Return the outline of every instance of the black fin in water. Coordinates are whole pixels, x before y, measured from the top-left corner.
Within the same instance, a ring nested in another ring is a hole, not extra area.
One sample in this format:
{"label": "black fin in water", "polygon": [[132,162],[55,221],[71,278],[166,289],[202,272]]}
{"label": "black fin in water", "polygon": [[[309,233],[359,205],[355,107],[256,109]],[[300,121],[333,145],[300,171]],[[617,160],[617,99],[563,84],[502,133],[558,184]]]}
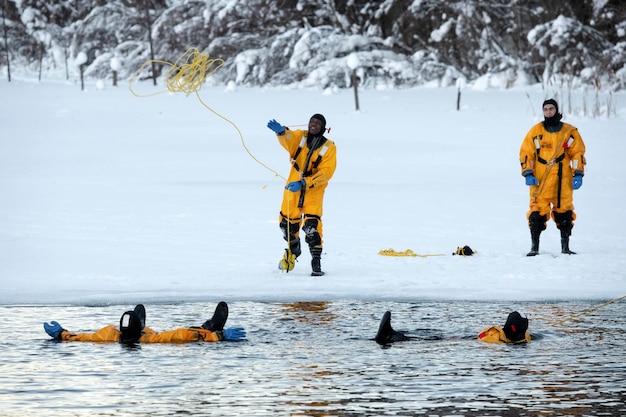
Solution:
{"label": "black fin in water", "polygon": [[392,327],[390,322],[391,320],[391,311],[386,311],[383,316],[381,320],[377,334],[375,339],[377,343],[383,345],[395,342],[409,340],[410,338],[405,335],[401,332],[395,331]]}

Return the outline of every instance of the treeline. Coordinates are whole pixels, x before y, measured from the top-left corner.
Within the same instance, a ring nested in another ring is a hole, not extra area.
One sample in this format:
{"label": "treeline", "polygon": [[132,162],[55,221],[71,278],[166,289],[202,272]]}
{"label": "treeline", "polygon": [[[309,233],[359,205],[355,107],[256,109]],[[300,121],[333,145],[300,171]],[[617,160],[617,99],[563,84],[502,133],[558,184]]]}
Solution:
{"label": "treeline", "polygon": [[[233,82],[244,85],[297,85],[340,88],[349,86],[355,72],[364,86],[411,86],[433,83],[448,85],[460,79],[470,82],[487,77],[506,87],[521,83],[554,82],[565,83],[572,88],[587,86],[613,91],[626,87],[626,6],[623,0],[574,0],[558,2],[547,0],[392,0],[376,1],[354,0],[55,0],[1,0],[3,39],[0,43],[0,68],[9,76],[12,71],[38,72],[41,77],[75,76],[81,68],[87,78],[108,79],[113,77],[128,78],[147,60],[155,59],[173,62],[191,46],[225,60],[225,66],[210,79],[214,83]],[[162,65],[146,66],[144,77],[159,77],[164,70]]]}

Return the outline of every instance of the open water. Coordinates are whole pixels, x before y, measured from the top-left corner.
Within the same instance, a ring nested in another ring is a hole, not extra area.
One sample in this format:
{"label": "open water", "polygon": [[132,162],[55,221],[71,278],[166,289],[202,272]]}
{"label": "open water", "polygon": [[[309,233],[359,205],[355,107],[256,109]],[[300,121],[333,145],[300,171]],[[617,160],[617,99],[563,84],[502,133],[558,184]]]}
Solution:
{"label": "open water", "polygon": [[[623,300],[557,324],[562,320],[598,306],[602,301],[506,303],[420,301],[416,302],[345,301],[292,303],[230,302],[230,317],[226,327],[244,326],[248,332],[247,341],[172,345],[140,345],[129,347],[114,343],[105,344],[51,341],[42,328],[43,321],[57,320],[68,331],[94,331],[106,324],[118,322],[119,316],[133,305],[79,306],[0,306],[0,416],[15,416],[333,416],[626,416],[626,308]],[[200,324],[211,316],[218,300],[206,303],[146,304],[148,325],[158,331]],[[474,340],[479,331],[493,324],[503,325],[507,314],[514,309],[530,318],[530,331],[535,340],[525,345],[495,345]],[[418,339],[382,347],[372,341],[384,311],[392,310],[392,326]]]}

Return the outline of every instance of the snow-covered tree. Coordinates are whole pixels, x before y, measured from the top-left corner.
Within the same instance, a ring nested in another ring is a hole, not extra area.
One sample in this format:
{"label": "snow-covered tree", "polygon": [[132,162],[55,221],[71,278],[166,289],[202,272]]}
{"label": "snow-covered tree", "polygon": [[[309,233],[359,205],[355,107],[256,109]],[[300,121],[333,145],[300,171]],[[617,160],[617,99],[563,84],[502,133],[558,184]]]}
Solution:
{"label": "snow-covered tree", "polygon": [[[366,86],[411,86],[431,82],[451,86],[460,78],[471,82],[487,75],[503,80],[504,87],[522,82],[540,82],[550,78],[563,77],[605,88],[624,88],[626,76],[626,8],[621,0],[571,0],[563,2],[548,0],[222,0],[6,0],[0,4],[7,13],[7,46],[19,65],[30,67],[43,59],[45,72],[58,71],[61,61],[71,62],[80,50],[87,54],[85,76],[101,78],[111,73],[110,62],[114,57],[122,63],[117,71],[120,78],[128,78],[146,61],[155,59],[174,63],[187,49],[192,47],[226,62],[209,82],[253,85],[299,85],[347,87],[351,85],[353,71],[358,73],[359,82]],[[163,65],[147,66],[140,78],[163,75]],[[6,59],[7,53],[0,55],[0,66]]]}

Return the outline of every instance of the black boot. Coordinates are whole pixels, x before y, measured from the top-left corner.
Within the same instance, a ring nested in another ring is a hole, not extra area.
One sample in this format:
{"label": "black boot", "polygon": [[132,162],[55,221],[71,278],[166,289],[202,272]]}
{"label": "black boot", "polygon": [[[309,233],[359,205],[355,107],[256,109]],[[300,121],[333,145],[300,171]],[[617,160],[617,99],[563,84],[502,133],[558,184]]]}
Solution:
{"label": "black boot", "polygon": [[134,311],[140,319],[141,327],[142,331],[145,328],[146,314],[145,308],[143,304],[138,304],[134,309]]}
{"label": "black boot", "polygon": [[576,252],[570,250],[569,247],[569,236],[567,237],[562,237],[561,240],[562,253],[565,254],[576,254]]}
{"label": "black boot", "polygon": [[531,234],[531,249],[527,256],[535,256],[539,254],[539,238],[542,231],[546,229],[547,216],[541,216],[537,211],[530,213],[529,220],[529,226]]}
{"label": "black boot", "polygon": [[218,331],[222,331],[224,327],[228,317],[228,306],[226,302],[222,301],[217,304],[213,317],[205,322],[201,327],[205,329],[213,332]]}
{"label": "black boot", "polygon": [[311,275],[314,276],[322,276],[326,273],[321,270],[321,257],[313,257],[311,263],[312,267],[312,271]]}
{"label": "black boot", "polygon": [[566,254],[576,254],[576,252],[571,251],[569,248],[569,238],[571,235],[571,231],[573,227],[573,213],[570,209],[564,213],[559,213],[553,212],[554,219],[561,234],[561,253]]}
{"label": "black boot", "polygon": [[316,247],[311,249],[312,260],[311,263],[312,267],[312,271],[311,275],[314,276],[322,276],[325,274],[321,269],[321,256],[322,248]]}
{"label": "black boot", "polygon": [[569,238],[571,234],[571,229],[567,230],[568,229],[561,229],[561,253],[566,254],[576,254],[576,252],[570,250],[569,245]]}
{"label": "black boot", "polygon": [[535,256],[539,254],[539,243],[540,231],[533,231],[531,228],[531,248],[530,252],[527,253],[527,256]]}
{"label": "black boot", "polygon": [[411,339],[402,333],[394,330],[390,324],[391,316],[391,312],[387,310],[384,314],[379,325],[379,328],[375,338],[375,341],[379,344],[383,345],[399,341],[405,341]]}

